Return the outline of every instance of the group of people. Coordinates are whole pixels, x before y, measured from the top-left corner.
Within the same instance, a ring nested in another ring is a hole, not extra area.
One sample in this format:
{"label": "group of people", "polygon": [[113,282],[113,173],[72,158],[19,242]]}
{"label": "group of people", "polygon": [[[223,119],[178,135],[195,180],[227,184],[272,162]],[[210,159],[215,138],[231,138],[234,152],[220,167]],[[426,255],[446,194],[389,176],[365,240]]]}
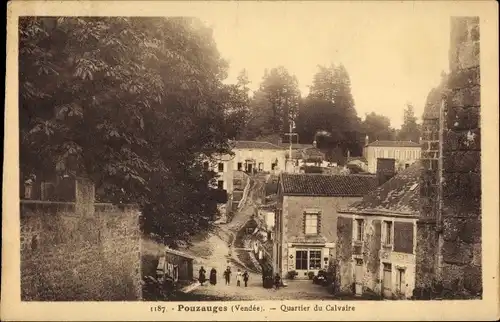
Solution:
{"label": "group of people", "polygon": [[[245,288],[246,286],[247,288],[249,279],[249,274],[246,270],[243,272],[238,268],[236,275],[236,285],[240,287],[243,280]],[[213,267],[210,272],[210,276],[209,281],[211,285],[217,285],[217,270]],[[206,281],[206,272],[203,266],[199,269],[199,276],[198,280],[202,286]],[[223,275],[225,279],[225,284],[230,286],[230,281],[232,273],[229,265],[224,272]]]}

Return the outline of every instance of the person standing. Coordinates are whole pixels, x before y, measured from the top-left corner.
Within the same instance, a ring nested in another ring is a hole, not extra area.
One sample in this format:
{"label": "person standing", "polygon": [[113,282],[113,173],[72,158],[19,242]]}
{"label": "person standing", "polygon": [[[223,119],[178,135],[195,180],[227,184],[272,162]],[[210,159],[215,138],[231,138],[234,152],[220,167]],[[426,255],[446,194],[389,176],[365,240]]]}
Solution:
{"label": "person standing", "polygon": [[217,272],[215,268],[212,268],[210,274],[210,284],[215,285],[216,285],[217,281]]}
{"label": "person standing", "polygon": [[236,275],[237,286],[239,286],[237,287],[241,286],[242,273],[241,272],[239,268]]}
{"label": "person standing", "polygon": [[227,267],[227,268],[224,272],[224,274],[226,285],[229,285],[230,283],[231,271],[229,267]]}
{"label": "person standing", "polygon": [[277,290],[278,290],[281,284],[281,278],[277,272],[274,279],[274,281],[276,289]]}
{"label": "person standing", "polygon": [[206,274],[206,272],[203,266],[202,266],[199,271],[199,281],[202,286],[203,286],[203,284],[206,280],[205,272]]}
{"label": "person standing", "polygon": [[246,287],[247,287],[249,278],[249,275],[247,271],[245,270],[243,274],[243,278],[245,286]]}

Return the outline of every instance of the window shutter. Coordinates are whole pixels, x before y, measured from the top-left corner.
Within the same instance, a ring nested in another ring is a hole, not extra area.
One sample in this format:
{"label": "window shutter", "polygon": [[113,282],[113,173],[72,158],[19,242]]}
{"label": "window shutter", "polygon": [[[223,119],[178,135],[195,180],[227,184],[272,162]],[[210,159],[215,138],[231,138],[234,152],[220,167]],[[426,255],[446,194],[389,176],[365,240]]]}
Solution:
{"label": "window shutter", "polygon": [[318,235],[321,234],[321,221],[322,213],[320,212],[318,212],[317,221],[317,231]]}
{"label": "window shutter", "polygon": [[303,233],[306,234],[306,217],[307,213],[305,212],[303,212]]}

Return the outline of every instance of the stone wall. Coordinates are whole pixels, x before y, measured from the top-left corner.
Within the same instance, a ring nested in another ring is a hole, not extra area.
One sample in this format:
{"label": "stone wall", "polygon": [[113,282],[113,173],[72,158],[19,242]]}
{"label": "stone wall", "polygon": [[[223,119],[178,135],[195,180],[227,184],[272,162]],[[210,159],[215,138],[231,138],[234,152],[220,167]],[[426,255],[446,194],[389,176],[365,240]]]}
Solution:
{"label": "stone wall", "polygon": [[363,247],[363,252],[361,257],[363,260],[364,265],[363,288],[363,292],[371,292],[379,295],[381,291],[380,286],[380,260],[381,238],[381,220],[366,217],[363,218],[365,222],[364,226]]}
{"label": "stone wall", "polygon": [[355,217],[364,220],[363,237],[362,244],[354,243],[352,238],[354,217],[341,216],[338,220],[338,237],[337,250],[338,254],[337,258],[340,266],[340,291],[354,292],[354,288],[353,283],[355,282],[353,266],[353,257],[357,259],[363,260],[363,292],[374,293],[380,294],[380,261],[381,239],[381,220],[368,217]]}
{"label": "stone wall", "polygon": [[338,237],[336,246],[337,260],[337,274],[336,279],[339,284],[338,290],[342,292],[353,292],[353,282],[352,259],[352,253],[353,249],[352,244],[353,222],[352,218],[348,217],[339,217],[337,223],[337,235]]}
{"label": "stone wall", "polygon": [[481,258],[481,191],[480,104],[479,17],[455,17],[451,19],[450,66],[450,73],[444,80],[445,88],[441,90],[443,95],[442,104],[429,104],[424,111],[421,188],[421,217],[418,224],[417,239],[417,287],[429,293],[429,289],[452,298],[480,297],[482,293]]}
{"label": "stone wall", "polygon": [[87,184],[77,184],[77,202],[59,202],[22,200],[20,205],[21,223],[21,300],[26,301],[63,301],[136,300],[141,299],[140,240],[138,211],[132,207],[118,208],[108,204],[93,204],[93,188]]}
{"label": "stone wall", "polygon": [[444,288],[452,290],[456,294],[464,292],[474,295],[480,295],[482,291],[481,256],[481,176],[480,113],[479,44],[479,17],[468,17],[466,18],[452,18],[450,61],[451,74],[447,84],[449,92],[444,111],[443,146],[443,191],[442,195],[443,199],[442,217],[443,223],[443,241],[442,252],[443,266],[442,278]]}

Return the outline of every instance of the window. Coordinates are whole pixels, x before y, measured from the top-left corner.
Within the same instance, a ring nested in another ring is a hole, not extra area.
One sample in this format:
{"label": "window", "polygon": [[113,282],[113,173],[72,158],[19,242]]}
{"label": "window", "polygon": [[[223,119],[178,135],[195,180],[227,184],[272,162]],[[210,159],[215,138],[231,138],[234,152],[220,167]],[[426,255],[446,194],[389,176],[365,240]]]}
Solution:
{"label": "window", "polygon": [[403,268],[399,268],[397,269],[396,282],[397,293],[402,293],[404,294],[406,290],[405,285],[406,287],[405,280],[405,269]]}
{"label": "window", "polygon": [[307,268],[307,253],[309,253],[305,250],[300,250],[296,251],[296,269],[306,270]]}
{"label": "window", "polygon": [[312,250],[310,251],[309,252],[309,268],[310,270],[321,269],[321,251],[319,250]]}
{"label": "window", "polygon": [[218,180],[217,185],[218,189],[223,189],[224,187],[224,181],[222,180]]}
{"label": "window", "polygon": [[237,168],[239,172],[240,171],[242,170],[242,162],[238,162],[237,164]]}
{"label": "window", "polygon": [[318,214],[307,214],[306,212],[305,217],[305,234],[308,235],[314,235],[318,234]]}
{"label": "window", "polygon": [[396,221],[394,224],[394,241],[393,245],[394,245],[393,251],[396,252],[409,254],[413,254],[414,242],[414,223],[410,222],[400,222]]}
{"label": "window", "polygon": [[386,221],[385,224],[385,237],[384,244],[387,245],[392,245],[392,222],[388,221]]}
{"label": "window", "polygon": [[263,171],[264,165],[261,161],[258,165],[258,169],[259,171]]}
{"label": "window", "polygon": [[224,172],[224,163],[218,163],[218,172]]}
{"label": "window", "polygon": [[276,163],[272,163],[271,165],[271,169],[274,170],[275,170],[276,166]]}
{"label": "window", "polygon": [[313,250],[296,250],[296,262],[295,269],[300,270],[317,270],[321,269],[321,250],[317,250],[311,249]]}
{"label": "window", "polygon": [[207,171],[209,170],[209,162],[204,162],[203,165],[204,170]]}
{"label": "window", "polygon": [[356,230],[356,240],[358,241],[362,241],[363,239],[363,226],[364,222],[363,219],[356,219],[356,226],[355,224]]}

